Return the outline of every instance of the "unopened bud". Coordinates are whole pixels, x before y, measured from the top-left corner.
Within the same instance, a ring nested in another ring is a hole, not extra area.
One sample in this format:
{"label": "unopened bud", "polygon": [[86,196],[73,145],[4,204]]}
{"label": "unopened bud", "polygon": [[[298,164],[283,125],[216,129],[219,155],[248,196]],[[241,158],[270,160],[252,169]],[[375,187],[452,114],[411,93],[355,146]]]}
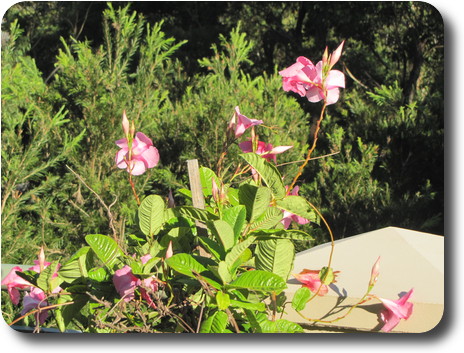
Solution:
{"label": "unopened bud", "polygon": [[126,111],[124,109],[122,119],[122,126],[124,133],[126,137],[129,135],[130,131],[130,124],[128,119],[126,115]]}
{"label": "unopened bud", "polygon": [[369,287],[373,286],[376,282],[378,278],[379,274],[380,259],[380,255],[377,260],[373,266],[371,272],[371,277],[369,283]]}
{"label": "unopened bud", "polygon": [[43,246],[41,246],[38,258],[39,262],[40,273],[41,272],[44,270],[45,266],[45,255]]}

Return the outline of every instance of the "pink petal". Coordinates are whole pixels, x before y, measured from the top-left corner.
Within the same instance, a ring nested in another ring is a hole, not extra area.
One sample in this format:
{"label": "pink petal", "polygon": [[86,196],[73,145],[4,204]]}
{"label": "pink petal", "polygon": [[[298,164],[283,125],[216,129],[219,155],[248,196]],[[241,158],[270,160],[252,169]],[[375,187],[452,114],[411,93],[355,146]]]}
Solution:
{"label": "pink petal", "polygon": [[253,152],[252,148],[252,144],[251,140],[249,140],[239,143],[239,146],[242,151],[242,152],[247,153]]}
{"label": "pink petal", "polygon": [[144,160],[146,162],[147,168],[152,168],[156,166],[158,164],[159,160],[159,153],[156,147],[152,146],[151,146],[141,154],[141,156]]}
{"label": "pink petal", "polygon": [[132,274],[131,266],[126,265],[123,268],[116,271],[113,276],[113,282],[116,289],[120,296],[124,297],[124,301],[128,302],[134,298],[134,292],[136,287],[140,284],[140,280]]}
{"label": "pink petal", "polygon": [[152,140],[145,135],[145,134],[141,132],[137,132],[135,138],[136,139],[141,142],[148,146],[153,146]]}
{"label": "pink petal", "polygon": [[276,146],[275,148],[274,146],[270,152],[272,154],[280,154],[292,148],[294,146]]}
{"label": "pink petal", "polygon": [[126,138],[118,140],[115,142],[117,146],[124,149],[128,149],[128,142]]}
{"label": "pink petal", "polygon": [[116,154],[115,161],[118,167],[118,168],[123,169],[127,168],[127,165],[124,159],[125,156],[127,155],[128,151],[127,149],[120,149]]}
{"label": "pink petal", "polygon": [[331,59],[329,65],[330,68],[334,66],[338,61],[340,59],[345,41],[342,41],[342,42],[333,53],[332,52]]}
{"label": "pink petal", "polygon": [[390,311],[386,309],[380,314],[381,320],[385,323],[383,327],[380,329],[384,332],[389,332],[400,323],[400,318]]}
{"label": "pink petal", "polygon": [[128,166],[128,172],[135,176],[142,175],[147,170],[147,166],[145,161],[144,159],[140,159],[140,157],[134,157],[132,161],[131,160]]}
{"label": "pink petal", "polygon": [[319,102],[319,101],[324,99],[324,97],[323,93],[321,89],[315,86],[311,86],[306,93],[307,100],[313,103]]}
{"label": "pink petal", "polygon": [[340,93],[338,88],[333,88],[327,91],[327,97],[326,101],[327,105],[333,104],[337,102],[339,98],[339,95]]}
{"label": "pink petal", "polygon": [[331,70],[328,75],[326,79],[326,85],[327,89],[335,88],[336,87],[340,87],[344,88],[345,86],[345,76],[342,71],[335,70]]}
{"label": "pink petal", "polygon": [[[48,306],[48,304],[45,300],[46,297],[44,292],[38,288],[32,287],[30,292],[24,296],[23,301],[23,310],[21,311],[21,315],[25,315],[29,311],[37,309],[40,307]],[[48,316],[48,310],[43,310],[39,315],[39,323],[42,324],[44,323]],[[37,317],[35,314],[32,316]]]}

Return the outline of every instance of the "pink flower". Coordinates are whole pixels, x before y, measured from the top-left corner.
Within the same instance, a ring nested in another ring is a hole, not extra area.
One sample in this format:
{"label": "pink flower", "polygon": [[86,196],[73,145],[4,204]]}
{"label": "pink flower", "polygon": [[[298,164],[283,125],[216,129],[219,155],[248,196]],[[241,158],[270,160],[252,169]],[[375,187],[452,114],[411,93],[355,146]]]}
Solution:
{"label": "pink flower", "polygon": [[318,270],[311,270],[305,269],[298,274],[292,274],[298,281],[302,283],[303,286],[309,288],[311,292],[316,293],[319,289],[318,296],[325,296],[328,292],[328,286],[322,283],[319,275],[320,271]]}
{"label": "pink flower", "polygon": [[234,114],[229,124],[229,130],[234,131],[235,135],[236,138],[240,137],[245,131],[247,129],[252,126],[258,125],[263,123],[263,121],[262,120],[250,119],[244,115],[241,114],[238,105],[237,107],[236,105]]}
{"label": "pink flower", "polygon": [[117,291],[124,301],[128,302],[133,299],[134,299],[135,295],[134,293],[136,288],[141,284],[140,279],[136,277],[132,274],[132,270],[130,266],[127,265],[122,268],[116,271],[113,276],[113,282],[115,287]]}
{"label": "pink flower", "polygon": [[[281,222],[284,226],[285,229],[288,229],[292,221],[302,225],[306,224],[310,222],[309,220],[302,217],[294,214],[287,211],[283,211],[283,218]],[[299,196],[298,195],[299,187],[295,186],[290,194],[291,195]],[[288,187],[285,188],[288,189]]]}
{"label": "pink flower", "polygon": [[[155,309],[156,305],[149,294],[158,290],[158,279],[154,276],[149,277],[142,280],[133,275],[131,267],[127,265],[121,269],[117,270],[113,276],[113,282],[118,293],[122,297],[124,301],[129,302],[135,298],[135,291],[138,287],[140,290],[141,297],[146,300],[149,306]],[[150,254],[141,257],[142,264],[146,263],[152,258]]]}
{"label": "pink flower", "polygon": [[159,161],[159,155],[158,150],[154,147],[151,139],[141,132],[137,132],[134,139],[129,143],[127,138],[121,139],[116,141],[116,145],[122,148],[117,152],[115,160],[119,169],[127,169],[127,171],[133,175],[141,175],[149,168],[155,167]]}
{"label": "pink flower", "polygon": [[323,100],[328,105],[333,104],[339,100],[339,88],[345,87],[345,79],[344,74],[340,71],[331,69],[340,58],[344,42],[337,48],[329,58],[325,52],[324,58],[315,65],[308,59],[302,56],[298,57],[296,63],[278,73],[283,77],[283,89],[286,91],[292,91],[302,96],[306,96],[309,101],[314,103]]}
{"label": "pink flower", "polygon": [[[269,161],[274,160],[272,161],[276,162],[276,154],[280,154],[284,152],[293,147],[294,146],[281,146],[273,147],[272,144],[263,142],[258,140],[257,150],[254,152],[256,153],[264,158]],[[239,143],[239,146],[244,153],[253,152],[253,145],[251,139],[243,142]]]}
{"label": "pink flower", "polygon": [[124,133],[126,137],[130,135],[130,124],[128,118],[127,118],[125,110],[123,112],[122,122],[122,126]]}
{"label": "pink flower", "polygon": [[17,271],[22,272],[23,270],[18,266],[14,266],[10,271],[6,277],[1,281],[1,285],[6,285],[10,298],[14,305],[19,305],[20,295],[19,289],[25,289],[33,285],[15,273]]}
{"label": "pink flower", "polygon": [[[25,315],[29,311],[37,309],[41,307],[44,307],[49,305],[46,300],[46,296],[44,292],[40,289],[35,287],[32,287],[29,293],[24,296],[23,301],[23,310],[21,311],[21,315]],[[42,310],[39,315],[39,324],[43,324],[48,317],[48,310]],[[34,317],[38,317],[35,314]]]}
{"label": "pink flower", "polygon": [[410,291],[401,297],[397,300],[392,300],[379,298],[381,302],[382,302],[386,309],[380,314],[381,320],[385,323],[381,330],[385,332],[390,332],[393,328],[397,326],[401,319],[407,320],[411,315],[413,311],[413,303],[407,302],[413,293],[413,288]]}

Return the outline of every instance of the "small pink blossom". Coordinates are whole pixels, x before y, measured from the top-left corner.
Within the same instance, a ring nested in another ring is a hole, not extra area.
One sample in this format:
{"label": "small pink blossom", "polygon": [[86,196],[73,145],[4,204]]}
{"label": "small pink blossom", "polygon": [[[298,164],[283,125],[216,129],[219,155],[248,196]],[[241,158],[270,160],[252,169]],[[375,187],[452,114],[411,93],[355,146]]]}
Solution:
{"label": "small pink blossom", "polygon": [[229,130],[234,132],[235,136],[235,138],[238,138],[243,135],[243,134],[249,127],[261,124],[264,122],[262,120],[252,119],[251,119],[240,113],[239,107],[237,106],[236,105],[234,114],[229,124]]}
{"label": "small pink blossom", "polygon": [[381,320],[385,323],[381,330],[385,332],[390,332],[393,328],[397,326],[401,319],[407,320],[411,315],[413,311],[413,303],[408,302],[415,289],[411,289],[409,292],[402,296],[397,300],[391,300],[387,299],[379,298],[381,302],[382,302],[386,309],[380,314]]}
{"label": "small pink blossom", "polygon": [[[284,226],[285,229],[288,229],[292,221],[302,225],[306,224],[310,222],[309,220],[302,217],[289,212],[290,211],[283,211],[283,217],[281,221],[281,222]],[[298,196],[299,187],[295,186],[289,195],[293,195]],[[288,189],[288,187],[285,188]]]}
{"label": "small pink blossom", "polygon": [[333,104],[339,100],[339,88],[345,88],[345,78],[343,72],[336,70],[331,70],[340,57],[342,52],[344,42],[342,42],[337,49],[333,52],[331,56],[327,57],[327,48],[322,61],[321,60],[315,65],[308,59],[302,56],[298,57],[296,63],[278,73],[283,77],[283,89],[286,91],[292,91],[306,97],[312,103],[322,100],[328,105]]}
{"label": "small pink blossom", "polygon": [[305,269],[298,274],[292,274],[299,282],[301,282],[303,286],[308,288],[311,292],[316,293],[319,289],[318,296],[325,296],[328,292],[328,286],[322,283],[319,275],[320,271],[318,270],[311,270]]}
{"label": "small pink blossom", "polygon": [[[273,147],[272,144],[263,142],[262,141],[258,141],[257,149],[254,152],[269,161],[273,160],[276,164],[276,154],[280,154],[284,152],[293,147],[294,146],[279,146]],[[248,140],[240,143],[239,142],[239,146],[244,153],[253,152],[253,144],[251,140]]]}
{"label": "small pink blossom", "polygon": [[127,169],[128,172],[133,175],[141,175],[149,168],[155,167],[159,161],[159,155],[158,150],[154,147],[151,139],[141,132],[137,132],[134,139],[129,143],[127,138],[121,139],[116,141],[116,145],[121,148],[117,153],[115,159],[118,168],[123,169]]}

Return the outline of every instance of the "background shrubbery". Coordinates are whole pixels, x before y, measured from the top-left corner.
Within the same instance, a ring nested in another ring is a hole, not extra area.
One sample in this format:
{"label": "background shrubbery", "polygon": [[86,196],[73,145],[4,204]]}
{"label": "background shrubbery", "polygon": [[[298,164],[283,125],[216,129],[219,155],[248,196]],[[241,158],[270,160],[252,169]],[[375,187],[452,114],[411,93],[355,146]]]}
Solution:
{"label": "background shrubbery", "polygon": [[[224,133],[236,105],[247,117],[263,120],[269,128],[261,139],[276,145],[294,145],[292,149],[278,157],[278,164],[303,159],[309,142],[311,124],[321,106],[310,106],[305,99],[283,92],[277,71],[289,66],[300,54],[318,62],[326,45],[333,49],[345,38],[346,42],[341,62],[348,81],[340,102],[329,109],[316,150],[318,156],[334,154],[311,162],[301,179],[300,193],[321,209],[338,238],[390,225],[443,234],[444,183],[443,102],[443,23],[438,12],[426,3],[210,2],[175,3],[169,2],[102,3],[98,2],[22,2],[13,6],[3,18],[2,29],[2,263],[30,263],[35,257],[41,244],[46,243],[47,259],[66,256],[80,247],[86,233],[120,234],[134,223],[136,207],[124,172],[114,167],[115,141],[122,137],[120,123],[123,110],[152,139],[161,156],[160,166],[136,179],[137,187],[146,194],[154,193],[167,196],[171,189],[178,203],[184,202],[177,189],[188,186],[186,159],[198,158],[201,164],[214,169],[225,137]],[[308,231],[322,241],[327,240],[325,230],[308,225]],[[296,169],[295,163],[280,167],[283,175],[291,175]],[[113,231],[110,227],[107,208],[115,215]]]}

